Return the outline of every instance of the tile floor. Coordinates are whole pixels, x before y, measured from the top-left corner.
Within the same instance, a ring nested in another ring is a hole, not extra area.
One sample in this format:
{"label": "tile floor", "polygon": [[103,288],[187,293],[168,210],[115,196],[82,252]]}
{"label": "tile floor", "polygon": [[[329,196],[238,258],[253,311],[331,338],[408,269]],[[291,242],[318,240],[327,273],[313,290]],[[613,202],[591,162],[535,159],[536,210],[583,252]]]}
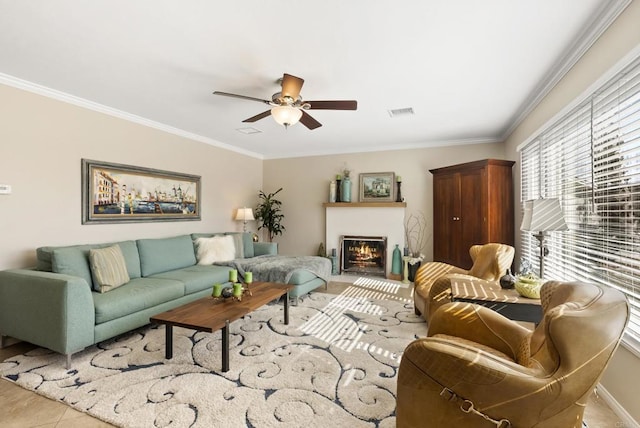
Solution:
{"label": "tile floor", "polygon": [[[112,426],[60,403],[46,398],[17,386],[8,381],[0,379],[0,427],[5,428],[103,428]],[[383,281],[372,279],[360,279],[353,277],[333,277],[331,282],[326,292],[339,294],[353,282],[365,281],[378,286],[381,293],[390,295],[396,299],[412,299],[412,287],[393,281]],[[589,428],[616,428],[624,425],[605,403],[594,393],[591,397],[585,411],[585,418]],[[19,343],[0,350],[0,362],[14,355],[23,353],[33,348],[31,344]]]}

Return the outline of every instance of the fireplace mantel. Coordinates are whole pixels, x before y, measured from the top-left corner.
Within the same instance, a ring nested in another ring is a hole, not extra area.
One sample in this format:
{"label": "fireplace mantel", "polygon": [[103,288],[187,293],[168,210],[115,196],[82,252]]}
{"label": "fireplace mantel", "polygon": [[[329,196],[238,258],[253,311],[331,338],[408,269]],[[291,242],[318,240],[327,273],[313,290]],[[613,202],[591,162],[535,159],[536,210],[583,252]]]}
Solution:
{"label": "fireplace mantel", "polygon": [[400,207],[405,208],[407,204],[404,202],[356,202],[352,203],[346,202],[340,202],[338,203],[323,203],[323,207],[331,207],[354,208],[362,207],[371,208],[398,208]]}

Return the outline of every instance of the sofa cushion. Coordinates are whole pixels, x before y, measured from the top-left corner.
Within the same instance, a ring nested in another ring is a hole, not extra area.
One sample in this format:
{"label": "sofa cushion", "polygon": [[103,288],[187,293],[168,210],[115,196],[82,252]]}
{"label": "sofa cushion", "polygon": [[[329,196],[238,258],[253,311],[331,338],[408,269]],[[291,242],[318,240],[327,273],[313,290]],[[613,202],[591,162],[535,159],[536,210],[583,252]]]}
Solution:
{"label": "sofa cushion", "polygon": [[154,239],[142,239],[137,241],[140,258],[141,272],[144,277],[185,267],[195,265],[196,261],[193,242],[189,235],[176,236],[178,237]]}
{"label": "sofa cushion", "polygon": [[197,264],[202,265],[211,265],[216,262],[229,261],[236,258],[236,247],[233,236],[228,235],[220,235],[207,238],[202,237],[195,239]]}
{"label": "sofa cushion", "polygon": [[93,281],[89,261],[89,249],[110,247],[117,243],[121,250],[127,266],[127,272],[130,278],[138,278],[141,276],[140,263],[140,259],[138,255],[138,249],[135,241],[124,241],[115,243],[82,245],[61,247],[42,247],[38,249],[38,257],[42,259],[41,266],[46,267],[48,259],[51,264],[51,272],[66,274],[83,278],[89,286],[93,287]]}
{"label": "sofa cushion", "polygon": [[227,232],[224,234],[235,236],[240,236],[242,241],[243,252],[242,256],[236,258],[249,258],[254,257],[253,236],[250,232]]}
{"label": "sofa cushion", "polygon": [[288,283],[297,285],[306,283],[307,282],[318,278],[318,276],[312,272],[308,270],[304,269],[297,269],[291,273]]}
{"label": "sofa cushion", "polygon": [[90,266],[93,277],[94,289],[100,293],[104,293],[129,282],[130,278],[127,271],[125,260],[119,245],[98,249],[90,249],[89,254]]}
{"label": "sofa cushion", "polygon": [[96,324],[98,324],[115,319],[182,297],[184,294],[184,284],[178,281],[158,278],[136,278],[121,286],[106,293],[101,294],[96,292],[92,293],[95,309],[95,316]]}
{"label": "sofa cushion", "polygon": [[244,250],[243,235],[241,234],[233,234],[229,235],[224,235],[232,237],[234,245],[235,255],[234,253],[234,258],[244,258]]}
{"label": "sofa cushion", "polygon": [[212,287],[214,283],[223,283],[228,282],[229,276],[228,272],[230,268],[225,266],[210,265],[206,266],[202,265],[196,265],[188,267],[158,274],[151,276],[150,278],[170,279],[180,281],[184,284],[186,295],[207,289]]}

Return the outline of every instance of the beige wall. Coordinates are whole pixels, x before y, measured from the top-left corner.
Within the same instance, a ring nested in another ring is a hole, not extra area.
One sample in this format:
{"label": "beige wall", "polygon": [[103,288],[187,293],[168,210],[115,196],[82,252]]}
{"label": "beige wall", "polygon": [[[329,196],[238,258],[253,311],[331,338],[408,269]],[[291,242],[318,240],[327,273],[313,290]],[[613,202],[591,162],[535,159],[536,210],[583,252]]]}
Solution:
{"label": "beige wall", "polygon": [[[513,159],[519,159],[516,147],[528,138],[562,109],[577,98],[612,67],[640,44],[640,1],[634,0],[622,14],[560,82],[526,118],[506,141],[506,157]],[[640,395],[640,359],[624,347],[620,347],[603,377],[602,383],[605,388],[636,421],[640,421],[640,407],[637,400]],[[520,200],[519,166],[517,162],[514,170],[516,179],[516,201]],[[520,213],[516,209],[516,224],[520,224]],[[516,236],[516,245],[519,246],[520,239]]]}
{"label": "beige wall", "polygon": [[[0,183],[12,185],[12,195],[0,195],[0,269],[31,266],[35,263],[35,248],[39,246],[102,242],[149,237],[161,237],[200,231],[241,230],[242,225],[232,220],[235,207],[254,206],[262,183],[262,160],[249,157],[76,106],[0,84]],[[81,224],[81,158],[120,163],[185,173],[201,175],[202,221],[124,224]]]}
{"label": "beige wall", "polygon": [[407,204],[406,215],[423,212],[427,218],[429,229],[429,239],[423,251],[427,260],[432,260],[432,176],[429,169],[487,158],[503,158],[504,154],[502,143],[485,144],[365,153],[270,160],[264,161],[264,186],[266,191],[271,192],[283,186],[282,196],[285,231],[283,235],[275,239],[279,244],[280,252],[287,254],[316,254],[319,244],[325,240],[325,213],[321,203],[328,202],[330,181],[346,166],[351,170],[353,201],[357,201],[358,189],[358,174],[365,172],[394,172],[402,177],[402,194]]}

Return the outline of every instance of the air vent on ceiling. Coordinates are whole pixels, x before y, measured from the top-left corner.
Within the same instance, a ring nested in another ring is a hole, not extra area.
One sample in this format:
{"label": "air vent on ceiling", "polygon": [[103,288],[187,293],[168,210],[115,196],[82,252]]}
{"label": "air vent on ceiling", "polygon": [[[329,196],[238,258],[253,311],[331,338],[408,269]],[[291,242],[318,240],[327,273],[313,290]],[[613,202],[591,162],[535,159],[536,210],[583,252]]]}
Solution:
{"label": "air vent on ceiling", "polygon": [[244,134],[252,134],[261,133],[262,131],[252,127],[247,127],[243,128],[239,128],[235,130],[237,131]]}
{"label": "air vent on ceiling", "polygon": [[392,118],[402,116],[413,115],[414,111],[412,107],[406,107],[408,108],[393,109],[388,111],[389,114]]}

